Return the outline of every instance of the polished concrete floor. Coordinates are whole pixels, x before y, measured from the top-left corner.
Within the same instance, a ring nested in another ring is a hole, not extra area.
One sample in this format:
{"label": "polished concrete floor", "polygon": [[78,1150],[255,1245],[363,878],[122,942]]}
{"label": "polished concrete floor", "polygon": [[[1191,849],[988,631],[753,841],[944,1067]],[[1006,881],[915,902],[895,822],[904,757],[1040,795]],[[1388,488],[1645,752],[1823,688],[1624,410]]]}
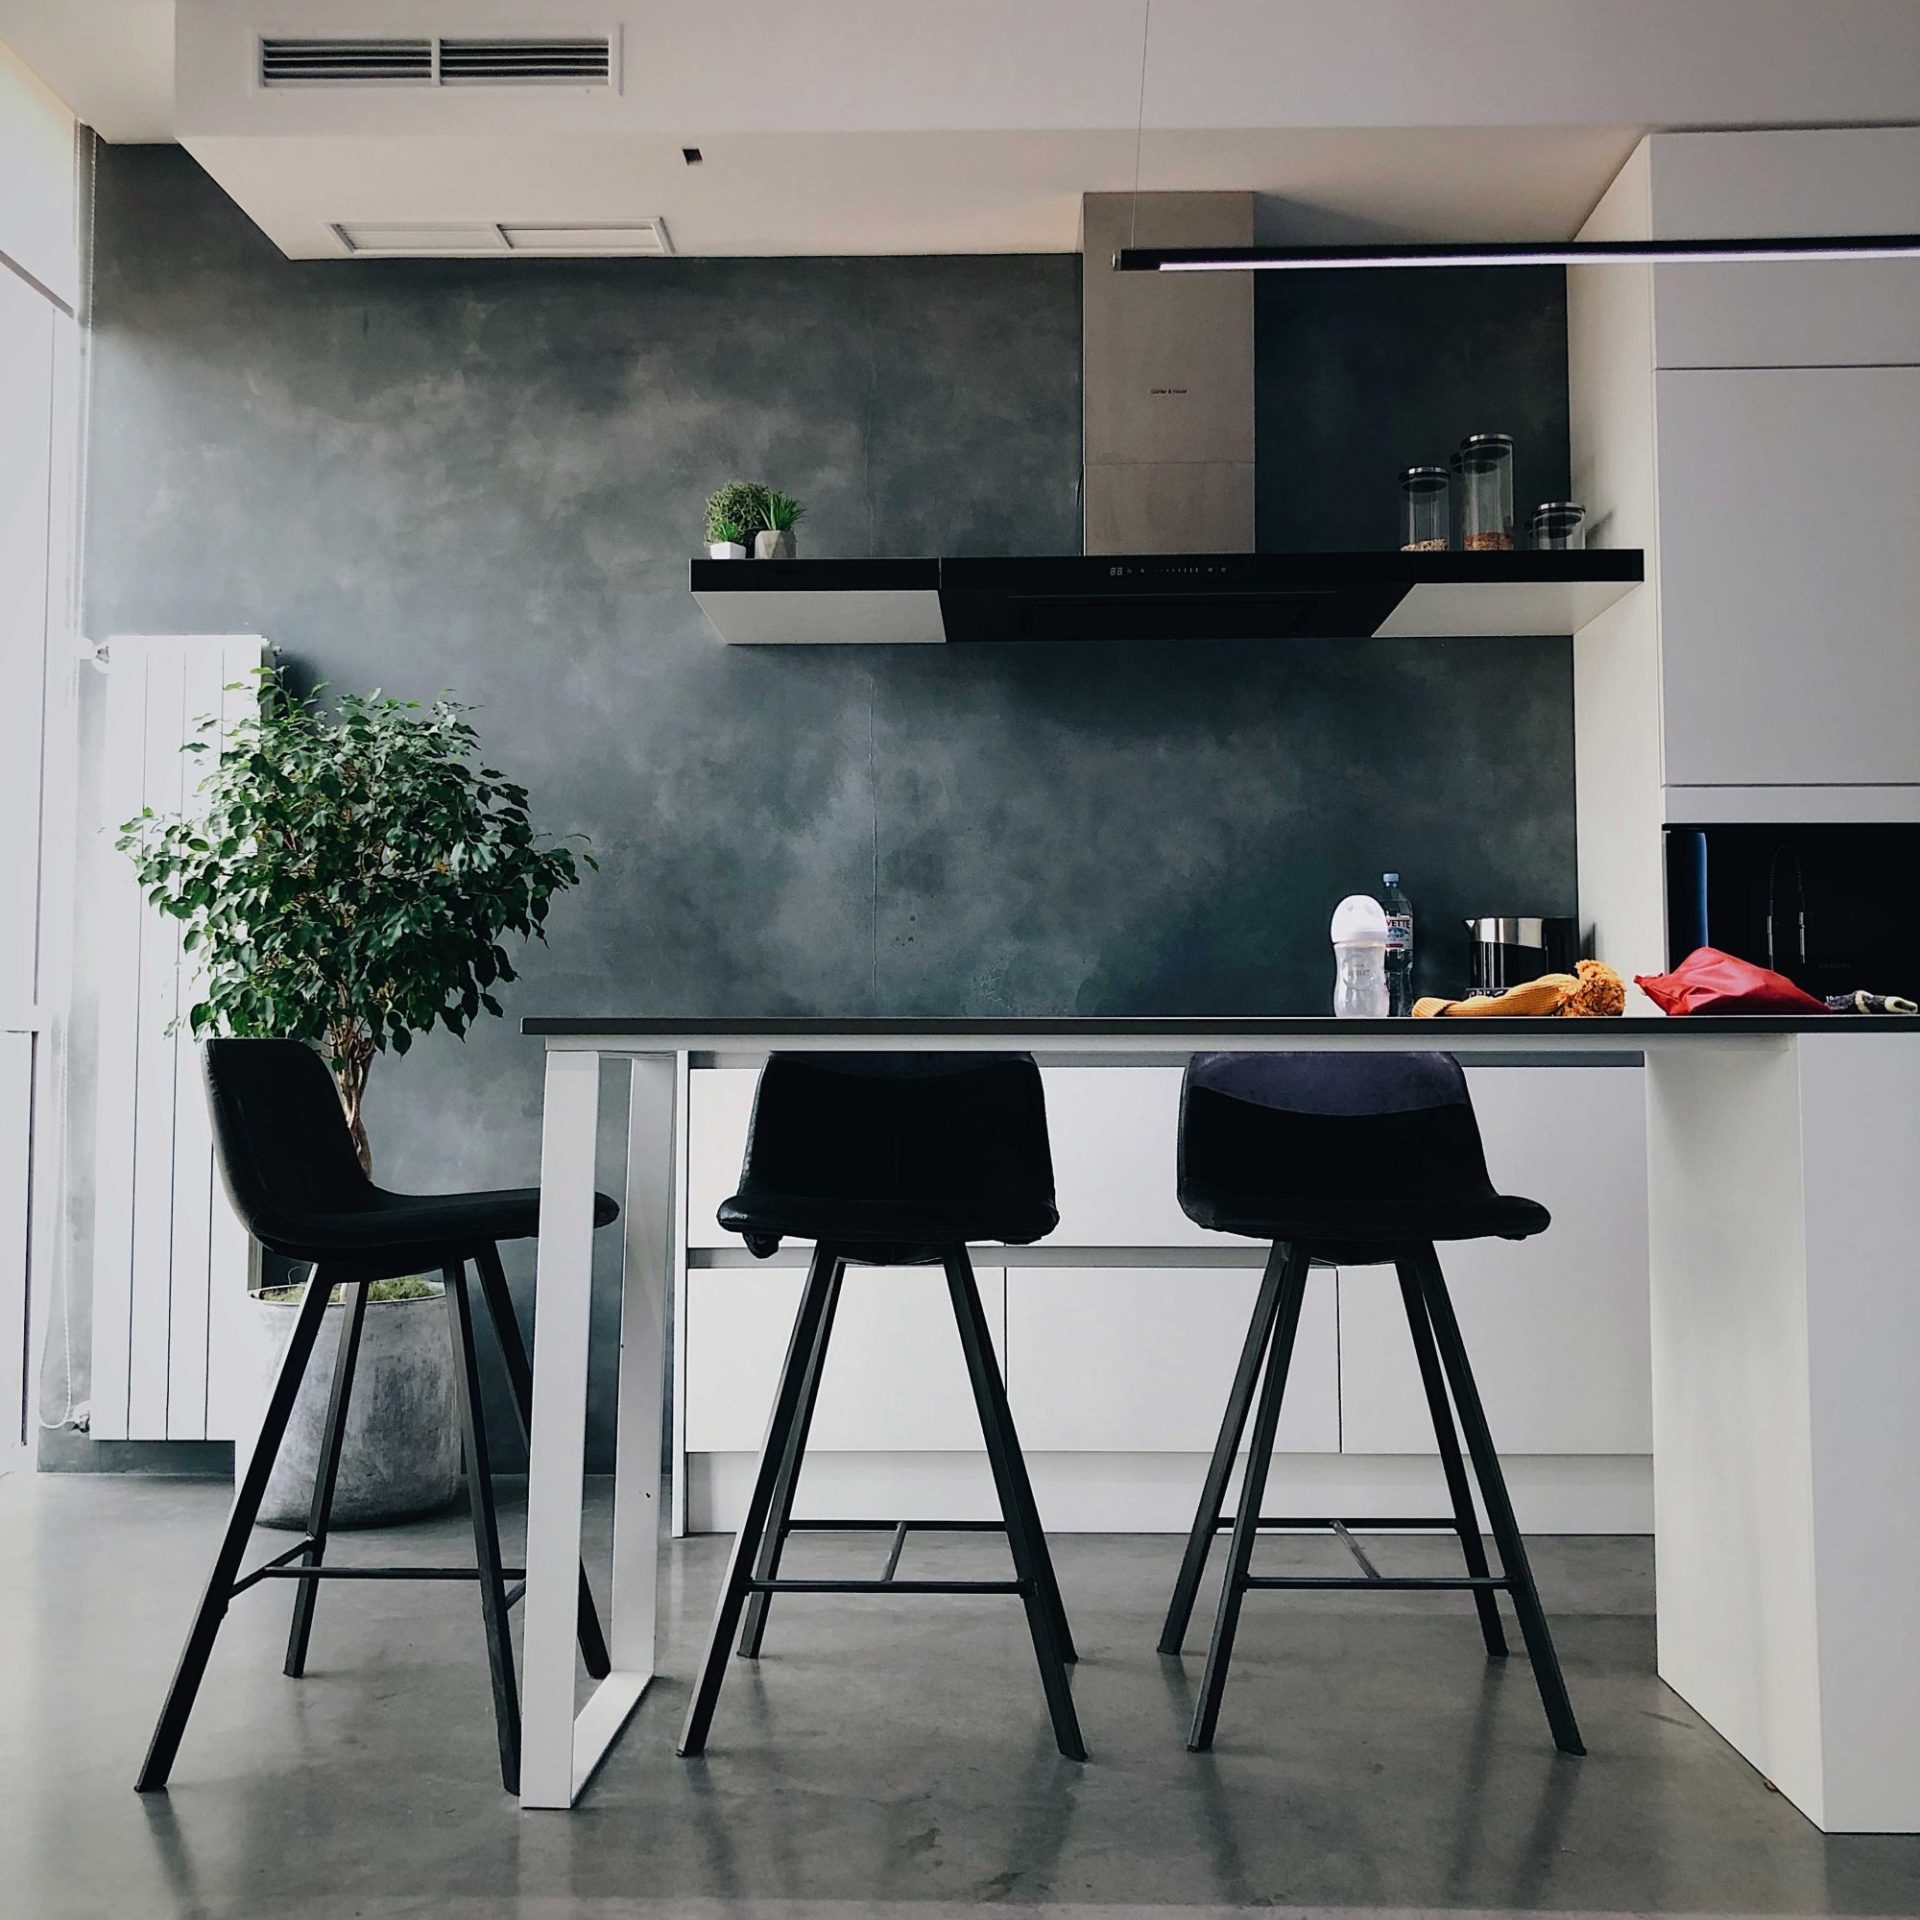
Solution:
{"label": "polished concrete floor", "polygon": [[[1215,1753],[1191,1757],[1182,1745],[1204,1633],[1183,1662],[1152,1651],[1180,1543],[1164,1537],[1062,1538],[1057,1559],[1083,1657],[1074,1684],[1093,1759],[1077,1767],[1053,1753],[1017,1603],[1000,1599],[782,1599],[759,1667],[736,1662],[704,1761],[680,1762],[671,1749],[726,1543],[700,1539],[672,1549],[664,1579],[663,1673],[576,1813],[521,1816],[498,1786],[477,1602],[469,1586],[336,1585],[325,1593],[305,1682],[278,1674],[290,1590],[272,1584],[236,1602],[168,1794],[141,1799],[130,1782],[224,1509],[218,1483],[46,1476],[0,1481],[0,1913],[12,1920],[146,1920],[146,1916],[563,1916],[735,1912],[800,1919],[1004,1908],[1072,1914],[1239,1909],[1657,1914],[1911,1914],[1920,1909],[1920,1838],[1823,1838],[1655,1679],[1649,1546],[1637,1540],[1540,1540],[1535,1562],[1591,1753],[1578,1762],[1554,1754],[1524,1660],[1489,1665],[1464,1601],[1403,1596],[1257,1595],[1251,1598]],[[459,1517],[353,1540],[337,1557],[462,1558],[470,1540]],[[904,1569],[986,1569],[999,1541],[916,1543]],[[788,1568],[871,1565],[882,1544],[838,1535],[805,1542]],[[1337,1547],[1293,1538],[1263,1548],[1274,1564],[1341,1566]],[[1380,1541],[1390,1570],[1445,1557],[1444,1541]]]}

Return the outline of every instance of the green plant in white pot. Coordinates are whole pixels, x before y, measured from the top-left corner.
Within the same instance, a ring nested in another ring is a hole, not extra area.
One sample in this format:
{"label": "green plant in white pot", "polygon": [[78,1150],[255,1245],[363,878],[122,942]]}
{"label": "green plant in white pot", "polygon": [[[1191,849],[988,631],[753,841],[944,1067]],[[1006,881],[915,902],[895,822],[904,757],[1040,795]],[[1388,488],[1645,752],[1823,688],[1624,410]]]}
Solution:
{"label": "green plant in white pot", "polygon": [[769,490],[761,483],[734,480],[726,483],[709,495],[705,511],[705,534],[711,559],[745,559],[749,545],[770,524],[768,517]]}
{"label": "green plant in white pot", "polygon": [[[374,1060],[438,1026],[462,1036],[480,1015],[502,1013],[495,989],[516,977],[504,940],[542,937],[550,904],[593,860],[535,835],[525,790],[479,760],[477,736],[461,704],[346,694],[329,708],[270,668],[259,675],[259,704],[215,740],[217,721],[203,719],[185,751],[213,757],[190,808],[174,815],[144,811],[119,831],[151,904],[185,923],[184,946],[199,970],[185,1023],[193,1034],[306,1039],[328,1058],[362,1167],[372,1167],[362,1108]],[[363,1336],[361,1381],[350,1410],[336,1509],[337,1525],[391,1518],[450,1500],[459,1485],[453,1375],[435,1284],[379,1282]],[[323,1356],[308,1377],[261,1516],[271,1524],[303,1523],[331,1371]],[[261,1363],[270,1366],[292,1307],[262,1295]],[[337,1342],[339,1316],[330,1315],[323,1343]]]}

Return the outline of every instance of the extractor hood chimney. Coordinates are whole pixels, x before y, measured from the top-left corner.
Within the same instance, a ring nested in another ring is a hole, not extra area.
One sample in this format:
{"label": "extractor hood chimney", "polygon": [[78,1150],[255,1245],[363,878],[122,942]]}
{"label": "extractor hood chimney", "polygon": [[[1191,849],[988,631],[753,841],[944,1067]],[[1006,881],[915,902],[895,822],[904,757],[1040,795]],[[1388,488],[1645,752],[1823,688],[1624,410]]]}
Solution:
{"label": "extractor hood chimney", "polygon": [[1121,274],[1112,268],[1119,247],[1250,245],[1254,236],[1251,192],[1092,193],[1083,196],[1083,535],[1086,554],[1249,552],[1254,546],[1253,276],[1222,274]]}

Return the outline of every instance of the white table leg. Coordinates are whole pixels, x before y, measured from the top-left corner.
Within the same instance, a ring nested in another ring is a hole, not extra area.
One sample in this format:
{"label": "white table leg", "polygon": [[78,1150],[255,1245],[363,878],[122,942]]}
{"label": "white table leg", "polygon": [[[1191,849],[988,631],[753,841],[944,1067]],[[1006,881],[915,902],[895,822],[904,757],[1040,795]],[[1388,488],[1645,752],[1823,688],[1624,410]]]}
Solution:
{"label": "white table leg", "polygon": [[596,1052],[554,1050],[547,1057],[541,1173],[542,1192],[535,1315],[523,1661],[522,1808],[570,1807],[635,1708],[653,1674],[666,1311],[674,1257],[678,1068],[674,1056],[644,1056],[634,1060],[630,1105],[614,1493],[613,1585],[608,1636],[612,1669],[576,1716],[574,1705],[576,1665],[576,1570],[580,1557],[593,1250],[592,1216],[601,1059]]}
{"label": "white table leg", "polygon": [[634,1058],[630,1091],[614,1505],[611,1653],[614,1669],[650,1676],[655,1662],[655,1615],[662,1470],[663,1383],[667,1361],[667,1315],[675,1248],[677,1062],[672,1055]]}

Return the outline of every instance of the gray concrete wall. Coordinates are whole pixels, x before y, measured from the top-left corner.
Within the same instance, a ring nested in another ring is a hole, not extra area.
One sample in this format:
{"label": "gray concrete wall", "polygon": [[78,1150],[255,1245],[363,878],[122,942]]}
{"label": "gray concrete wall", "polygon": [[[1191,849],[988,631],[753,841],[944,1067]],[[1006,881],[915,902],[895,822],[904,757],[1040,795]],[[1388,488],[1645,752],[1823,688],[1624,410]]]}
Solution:
{"label": "gray concrete wall", "polygon": [[[1328,1002],[1327,914],[1337,897],[1401,868],[1426,929],[1423,985],[1455,983],[1464,961],[1445,929],[1467,912],[1573,910],[1570,647],[1532,640],[737,651],[721,648],[686,591],[705,492],[733,475],[764,477],[807,501],[806,554],[1070,552],[1078,546],[1079,262],[1067,257],[536,263],[288,263],[178,149],[101,148],[86,593],[89,631],[261,631],[308,677],[424,697],[449,688],[476,704],[489,758],[526,782],[545,828],[589,835],[602,870],[560,905],[501,1022],[377,1067],[369,1118],[384,1179],[428,1188],[527,1182],[536,1170],[539,1054],[513,1024],[532,1011],[999,1014],[1304,1012]],[[1295,528],[1347,488],[1392,513],[1393,472],[1357,446],[1344,470],[1303,476]],[[1565,369],[1494,345],[1486,420],[1512,421],[1506,390],[1544,380],[1563,420]],[[603,1342],[591,1432],[605,1451],[612,1350]],[[1322,312],[1322,334],[1357,325],[1351,308]]]}

